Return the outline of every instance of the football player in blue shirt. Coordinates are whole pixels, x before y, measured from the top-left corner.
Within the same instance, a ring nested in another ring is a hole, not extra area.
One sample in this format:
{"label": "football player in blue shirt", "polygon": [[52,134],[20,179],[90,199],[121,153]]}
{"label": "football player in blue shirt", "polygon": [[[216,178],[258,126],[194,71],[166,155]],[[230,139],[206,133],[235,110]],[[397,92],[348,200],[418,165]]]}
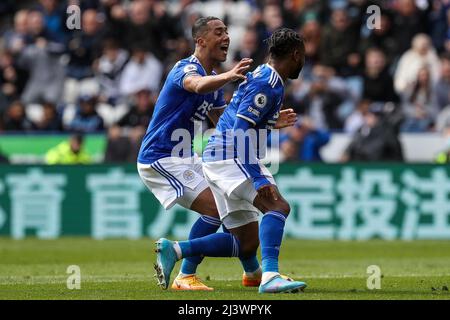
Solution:
{"label": "football player in blue shirt", "polygon": [[[226,60],[230,40],[226,26],[220,19],[213,17],[199,18],[193,26],[192,33],[195,44],[195,51],[193,55],[178,62],[169,73],[156,103],[154,114],[142,142],[138,157],[138,173],[145,184],[167,210],[177,203],[202,215],[193,225],[188,238],[192,239],[215,233],[221,224],[213,195],[203,175],[201,162],[196,154],[192,153],[192,142],[195,124],[205,120],[207,116],[215,123],[226,106],[221,88],[228,82],[245,79],[245,74],[252,62],[252,59],[243,59],[230,71],[217,75],[213,69]],[[171,288],[179,290],[213,290],[201,282],[196,275],[196,267],[202,260],[201,256],[184,259],[179,274]],[[255,256],[242,261],[245,271],[260,268]],[[161,278],[159,283],[165,289],[170,285]]]}
{"label": "football player in blue shirt", "polygon": [[[218,233],[191,240],[174,242],[163,238],[157,242],[157,259],[162,277],[168,278],[177,260],[192,256],[227,256],[252,257],[256,252],[260,241],[261,245],[262,269],[262,278],[259,288],[259,293],[297,292],[306,288],[306,283],[283,278],[278,271],[278,258],[286,219],[290,211],[290,205],[280,194],[272,176],[266,167],[260,163],[259,156],[264,153],[265,145],[258,142],[258,137],[265,136],[276,126],[280,113],[284,92],[284,85],[287,79],[297,79],[304,64],[305,49],[303,39],[293,30],[284,28],[274,32],[268,40],[269,52],[269,62],[258,67],[254,72],[247,75],[247,80],[240,85],[232,100],[217,124],[215,134],[211,137],[203,155],[203,171],[215,198],[221,221],[231,234]],[[264,214],[258,229],[258,212]],[[295,116],[289,124],[295,124]]]}

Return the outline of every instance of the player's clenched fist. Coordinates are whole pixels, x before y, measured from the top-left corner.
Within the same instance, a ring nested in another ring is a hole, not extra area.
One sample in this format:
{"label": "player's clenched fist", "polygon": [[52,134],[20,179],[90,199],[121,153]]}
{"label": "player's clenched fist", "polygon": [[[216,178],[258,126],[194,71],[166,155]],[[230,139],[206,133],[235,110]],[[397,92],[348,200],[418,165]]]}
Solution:
{"label": "player's clenched fist", "polygon": [[293,109],[289,108],[290,109],[285,109],[280,111],[279,117],[274,127],[275,129],[279,129],[287,127],[292,126],[296,123],[297,119],[297,115],[294,111]]}
{"label": "player's clenched fist", "polygon": [[231,70],[227,72],[227,74],[229,81],[244,80],[246,79],[245,74],[250,67],[250,66],[253,62],[253,60],[249,58],[243,58],[240,62],[235,65]]}

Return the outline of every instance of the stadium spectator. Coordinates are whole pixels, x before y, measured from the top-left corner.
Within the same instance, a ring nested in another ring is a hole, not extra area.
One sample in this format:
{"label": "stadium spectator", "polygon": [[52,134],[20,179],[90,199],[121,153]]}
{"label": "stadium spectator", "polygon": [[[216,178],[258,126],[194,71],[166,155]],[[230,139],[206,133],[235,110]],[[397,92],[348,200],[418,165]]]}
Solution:
{"label": "stadium spectator", "polygon": [[351,161],[403,161],[403,153],[401,144],[398,137],[397,130],[387,118],[388,115],[384,109],[386,105],[378,104],[372,104],[369,108],[368,112],[364,115],[364,123],[354,135],[351,142],[340,159],[344,162]]}
{"label": "stadium spectator", "polygon": [[157,26],[159,34],[159,38],[162,40],[161,44],[164,48],[164,55],[163,60],[165,59],[167,54],[169,50],[173,50],[176,45],[177,39],[181,36],[183,31],[179,23],[178,16],[169,14],[168,2],[164,1],[152,1],[150,7],[150,14],[152,23]]}
{"label": "stadium spectator", "polygon": [[387,66],[392,66],[392,64],[396,62],[400,54],[399,45],[394,36],[392,25],[392,16],[388,11],[384,10],[381,14],[380,19],[380,28],[375,28],[370,32],[369,37],[361,39],[359,51],[363,54],[370,48],[378,48],[382,50],[386,56],[386,60]]}
{"label": "stadium spectator", "polygon": [[124,127],[134,128],[140,126],[146,129],[151,119],[156,100],[156,98],[148,89],[143,89],[134,94],[134,103],[130,110],[117,122],[117,126]]}
{"label": "stadium spectator", "polygon": [[328,15],[329,17],[329,12],[328,1],[318,0],[305,0],[300,2],[300,6],[298,12],[298,16],[297,20],[299,25],[302,26],[308,21],[314,20],[319,22],[323,25],[327,20]]}
{"label": "stadium spectator", "polygon": [[409,48],[414,36],[420,33],[426,32],[426,17],[424,12],[417,7],[415,0],[399,0],[395,2],[393,24],[393,29],[395,41],[398,45],[398,49],[400,54],[404,52]]}
{"label": "stadium spectator", "polygon": [[93,71],[92,66],[94,61],[100,54],[100,45],[102,41],[103,32],[102,31],[97,12],[92,9],[85,11],[82,15],[82,29],[78,31],[74,31],[68,44],[69,62],[67,68],[67,76],[77,80],[93,77]]}
{"label": "stadium spectator", "polygon": [[131,143],[130,139],[127,135],[123,134],[123,130],[118,126],[112,125],[108,130],[107,142],[104,159],[104,163],[122,163],[129,162]]}
{"label": "stadium spectator", "polygon": [[447,8],[447,24],[446,37],[444,41],[444,47],[445,51],[450,53],[450,8]]}
{"label": "stadium spectator", "polygon": [[413,132],[424,132],[431,128],[438,111],[434,100],[433,87],[431,80],[430,70],[426,65],[419,70],[416,81],[408,85],[405,89],[402,95],[402,99],[403,107],[406,117],[402,127],[402,131]]}
{"label": "stadium spectator", "polygon": [[366,100],[362,99],[359,103],[357,107],[349,116],[345,121],[344,127],[344,131],[350,133],[354,133],[360,129],[364,123],[364,119],[368,112],[369,112],[369,108],[371,103],[370,100]]}
{"label": "stadium spectator", "polygon": [[108,137],[107,144],[104,161],[106,163],[136,163],[137,159],[137,155],[140,147],[140,143],[146,131],[146,127],[139,126],[134,128],[131,128],[127,131],[123,130],[118,126],[111,126],[108,132]]}
{"label": "stadium spectator", "polygon": [[363,75],[363,99],[374,101],[383,102],[391,101],[394,102],[399,102],[399,98],[394,89],[393,80],[386,67],[386,58],[384,53],[379,49],[375,48],[371,48],[366,51],[365,58],[365,69]]}
{"label": "stadium spectator", "polygon": [[436,102],[439,110],[443,110],[445,107],[450,106],[450,52],[442,55],[441,62],[441,68],[440,77],[436,85],[434,93]]}
{"label": "stadium spectator", "polygon": [[45,160],[46,164],[51,165],[65,165],[84,164],[88,164],[92,162],[91,156],[85,151],[84,146],[84,139],[83,135],[79,134],[75,134],[70,137],[68,141],[64,141],[52,148],[47,152],[45,156]]}
{"label": "stadium spectator", "polygon": [[410,85],[416,81],[418,72],[424,65],[428,65],[430,69],[432,82],[436,83],[439,73],[440,64],[439,59],[434,49],[431,45],[431,41],[428,35],[424,34],[419,34],[413,38],[411,48],[403,54],[400,59],[394,76],[394,87],[397,93],[400,94]]}
{"label": "stadium spectator", "polygon": [[275,3],[268,2],[262,9],[261,16],[257,20],[255,26],[260,40],[267,39],[271,35],[273,31],[283,26],[283,18],[281,9],[279,5]]}
{"label": "stadium spectator", "polygon": [[90,95],[81,95],[79,99],[77,112],[74,118],[70,124],[68,130],[85,133],[91,133],[100,131],[104,129],[104,122],[102,118],[98,114],[96,109],[98,100],[96,96]]}
{"label": "stadium spectator", "polygon": [[300,30],[300,34],[302,34],[305,40],[305,64],[302,70],[302,78],[307,80],[311,80],[313,66],[320,62],[320,54],[321,34],[322,30],[320,24],[315,20],[311,19],[306,21],[303,25]]}
{"label": "stadium spectator", "polygon": [[437,119],[436,120],[435,131],[442,133],[445,129],[447,127],[447,123],[450,123],[450,106],[448,106],[442,110],[438,115]]}
{"label": "stadium spectator", "polygon": [[434,47],[440,54],[445,48],[445,42],[448,28],[450,27],[447,23],[447,13],[450,8],[450,2],[445,4],[440,0],[431,0],[430,7],[431,7],[428,15],[428,19],[429,33]]}
{"label": "stadium spectator", "polygon": [[28,45],[19,54],[17,62],[19,67],[28,71],[30,75],[23,93],[21,99],[25,104],[38,103],[42,101],[46,101],[57,104],[61,97],[65,75],[65,71],[63,63],[60,58],[65,48],[61,43],[53,42],[47,37],[47,33],[44,27],[43,15],[37,11],[31,11],[28,16],[28,32],[30,36]]}
{"label": "stadium spectator", "polygon": [[[186,1],[181,1],[180,5],[178,9],[175,13],[175,18],[176,16],[182,31],[183,38],[190,40],[188,41],[193,41],[191,32],[193,25],[197,19],[202,16],[200,12],[196,8],[192,8],[195,1],[188,0]],[[254,25],[250,22],[252,26]]]}
{"label": "stadium spectator", "polygon": [[128,60],[129,56],[127,51],[119,47],[117,42],[113,39],[108,39],[104,41],[103,50],[103,54],[95,65],[95,71],[98,82],[100,86],[100,100],[112,105],[115,105],[121,97],[120,94],[120,79],[124,68]]}
{"label": "stadium spectator", "polygon": [[301,161],[305,162],[318,161],[322,161],[322,158],[320,154],[320,149],[328,143],[330,139],[330,134],[328,131],[315,128],[311,120],[306,117],[302,117],[294,126],[287,129],[285,134],[280,137],[280,146],[284,161]]}
{"label": "stadium spectator", "polygon": [[317,129],[332,130],[342,129],[343,124],[338,114],[339,107],[344,101],[348,93],[341,78],[335,76],[335,72],[332,68],[321,65],[316,65],[313,69],[313,78],[311,82],[303,82],[299,90],[293,91],[293,98],[295,103],[294,108],[298,114],[309,116],[312,120]]}
{"label": "stadium spectator", "polygon": [[40,0],[37,9],[40,13],[41,12],[44,20],[45,28],[47,32],[49,40],[66,44],[68,35],[65,27],[66,15],[66,8],[65,3],[58,0]]}
{"label": "stadium spectator", "polygon": [[254,29],[250,28],[245,31],[241,43],[238,49],[235,53],[233,59],[233,63],[238,63],[241,59],[246,58],[250,58],[254,60],[250,67],[250,70],[254,70],[258,66],[265,62],[265,56],[264,51],[260,49],[261,44],[257,33]]}
{"label": "stadium spectator", "polygon": [[131,95],[143,89],[147,89],[153,92],[157,92],[159,89],[163,71],[163,67],[160,61],[150,52],[140,46],[136,46],[133,50],[131,59],[126,65],[123,71],[120,82],[120,91],[122,95],[127,96]]}
{"label": "stadium spectator", "polygon": [[138,46],[145,48],[152,51],[158,59],[163,59],[165,55],[165,51],[160,30],[158,30],[158,26],[150,17],[150,2],[145,0],[136,0],[130,3],[129,10],[128,12],[122,8],[115,6],[112,10],[112,15],[111,28],[117,31],[122,44],[123,45],[128,48],[132,48]]}
{"label": "stadium spectator", "polygon": [[31,121],[27,117],[25,112],[25,108],[24,104],[19,101],[14,101],[8,108],[5,113],[3,122],[4,130],[7,131],[18,131],[16,132],[25,131],[29,131],[33,129],[33,125]]}
{"label": "stadium spectator", "polygon": [[38,121],[33,124],[34,130],[41,131],[55,132],[59,132],[63,131],[62,119],[60,115],[57,111],[54,104],[45,102],[42,106],[42,118]]}
{"label": "stadium spectator", "polygon": [[13,29],[10,29],[5,32],[3,36],[4,38],[4,45],[5,49],[15,54],[21,51],[24,47],[26,43],[27,39],[27,28],[28,10],[19,10],[14,17],[14,25]]}
{"label": "stadium spectator", "polygon": [[11,103],[15,100],[19,99],[27,81],[28,75],[26,71],[18,67],[14,59],[14,56],[10,52],[6,51],[2,53],[0,51],[0,112],[3,110]]}
{"label": "stadium spectator", "polygon": [[358,32],[359,31],[352,23],[345,9],[336,9],[332,12],[330,24],[325,27],[322,34],[320,52],[322,64],[333,67],[336,71],[338,75],[345,76],[354,74],[360,63],[361,59],[357,49],[359,41]]}

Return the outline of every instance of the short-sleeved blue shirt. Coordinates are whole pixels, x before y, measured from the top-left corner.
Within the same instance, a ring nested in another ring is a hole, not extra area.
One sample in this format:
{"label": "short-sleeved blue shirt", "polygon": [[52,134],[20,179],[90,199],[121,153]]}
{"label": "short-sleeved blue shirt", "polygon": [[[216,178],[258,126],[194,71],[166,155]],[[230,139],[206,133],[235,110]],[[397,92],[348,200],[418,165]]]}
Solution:
{"label": "short-sleeved blue shirt", "polygon": [[[204,121],[211,108],[222,108],[226,106],[223,95],[223,90],[219,90],[208,94],[198,94],[190,92],[184,89],[183,82],[186,76],[195,75],[206,76],[207,74],[197,58],[193,55],[185,59],[178,61],[168,75],[156,103],[154,112],[152,118],[142,142],[138,156],[138,162],[145,164],[150,164],[162,158],[172,156],[174,148],[181,143],[185,144],[189,143],[191,147],[194,134],[194,121]],[[186,157],[192,156],[192,149],[190,146],[188,155],[182,150],[175,156]],[[183,136],[178,129],[184,130],[185,134]],[[188,137],[191,141],[183,141]]]}
{"label": "short-sleeved blue shirt", "polygon": [[[268,64],[258,66],[252,73],[247,73],[247,80],[240,84],[227,108],[220,118],[214,134],[210,138],[207,146],[203,154],[203,162],[216,161],[228,159],[232,157],[237,157],[232,133],[237,116],[253,124],[255,130],[262,129],[267,129],[269,133],[273,128],[277,121],[282,104],[284,92],[284,85],[283,81],[277,72]],[[256,150],[258,155],[265,153],[260,150]]]}

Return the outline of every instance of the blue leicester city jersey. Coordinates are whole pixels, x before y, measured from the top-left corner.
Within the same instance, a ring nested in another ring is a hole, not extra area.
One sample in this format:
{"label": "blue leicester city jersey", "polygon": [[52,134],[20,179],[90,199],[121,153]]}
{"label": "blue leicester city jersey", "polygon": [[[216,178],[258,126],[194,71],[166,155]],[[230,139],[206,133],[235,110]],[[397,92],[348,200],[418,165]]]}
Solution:
{"label": "blue leicester city jersey", "polygon": [[[239,117],[251,123],[255,130],[267,129],[267,135],[277,122],[282,104],[284,92],[284,84],[282,79],[273,67],[268,64],[258,66],[253,72],[247,74],[247,80],[241,83],[237,90],[236,90],[230,103],[220,118],[214,133],[210,138],[203,154],[203,161],[208,162],[228,159],[237,157],[233,137],[233,130],[237,117]],[[264,144],[257,142],[257,156],[264,154],[265,150],[260,150],[261,147],[265,148]],[[256,138],[262,138],[259,134]]]}
{"label": "blue leicester city jersey", "polygon": [[[162,158],[171,156],[184,157],[188,157],[192,156],[192,141],[194,134],[194,122],[205,120],[208,112],[213,108],[223,108],[226,104],[223,97],[223,90],[219,90],[208,94],[198,94],[190,92],[184,89],[183,82],[186,76],[194,75],[207,76],[206,72],[196,57],[192,56],[177,62],[168,75],[156,103],[154,112],[152,118],[142,142],[138,156],[138,162],[145,164],[150,164]],[[181,152],[171,152],[179,149],[180,144],[184,145],[189,144],[189,152],[185,152],[186,148],[181,148]]]}

